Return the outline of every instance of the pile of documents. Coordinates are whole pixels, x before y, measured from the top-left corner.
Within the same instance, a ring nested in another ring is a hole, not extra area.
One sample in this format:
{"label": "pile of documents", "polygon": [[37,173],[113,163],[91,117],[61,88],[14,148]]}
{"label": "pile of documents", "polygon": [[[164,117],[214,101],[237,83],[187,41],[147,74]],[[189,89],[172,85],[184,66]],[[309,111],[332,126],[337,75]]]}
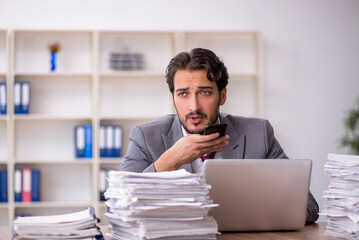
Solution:
{"label": "pile of documents", "polygon": [[323,196],[326,200],[326,203],[322,212],[321,215],[326,215],[328,219],[326,234],[347,239],[359,239],[359,156],[330,154],[328,156],[328,161],[325,165],[324,170],[330,177],[329,189],[325,191]]}
{"label": "pile of documents", "polygon": [[216,234],[218,234],[218,227],[216,222],[212,217],[208,216],[208,211],[213,207],[219,206],[213,203],[209,197],[209,192],[210,186],[206,184],[203,174],[193,174],[189,173],[184,170],[176,170],[178,171],[153,173],[136,173],[117,171],[113,171],[109,173],[109,188],[105,191],[106,204],[109,208],[109,212],[106,213],[106,217],[112,228],[110,236],[116,239],[139,240],[149,239],[184,240],[209,240],[216,239]]}
{"label": "pile of documents", "polygon": [[47,216],[41,216],[19,217],[14,221],[13,236],[14,234],[15,239],[102,239],[102,235],[97,225],[97,220],[93,208],[89,208],[86,210],[68,214]]}

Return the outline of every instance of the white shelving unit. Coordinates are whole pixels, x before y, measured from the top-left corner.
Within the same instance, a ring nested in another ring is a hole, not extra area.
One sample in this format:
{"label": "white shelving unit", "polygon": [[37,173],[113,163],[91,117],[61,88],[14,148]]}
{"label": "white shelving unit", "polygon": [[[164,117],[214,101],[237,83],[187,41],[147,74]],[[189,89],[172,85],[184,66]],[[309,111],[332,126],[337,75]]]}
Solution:
{"label": "white shelving unit", "polygon": [[[123,139],[122,156],[126,153],[129,143],[128,136],[132,126],[152,120],[174,111],[169,90],[165,81],[165,70],[169,61],[176,53],[196,47],[210,48],[223,59],[229,70],[230,78],[227,103],[221,110],[247,116],[262,116],[261,51],[261,35],[257,32],[185,32],[165,31],[161,32],[147,31],[91,31],[15,30],[9,34],[5,31],[0,31],[0,81],[8,82],[8,114],[0,117],[0,168],[8,168],[9,203],[0,205],[0,225],[10,225],[16,215],[28,214],[41,215],[76,211],[92,205],[103,223],[106,206],[101,201],[98,189],[99,171],[103,168],[118,169],[124,158],[99,158],[99,126],[103,124],[121,125],[123,129]],[[41,202],[27,204],[14,202],[14,169],[23,167],[39,168],[41,172]],[[126,71],[115,71],[109,67],[110,53],[124,50],[144,54],[144,70]],[[74,127],[80,124],[91,124],[93,128],[93,159],[76,159],[74,145]],[[13,113],[13,81],[29,81],[31,86],[30,111],[29,115],[18,115]],[[57,55],[57,70],[50,72],[50,59],[48,45],[57,42],[62,46]]]}
{"label": "white shelving unit", "polygon": [[[9,114],[3,115],[0,114],[0,169],[7,169],[9,173],[9,150],[10,146],[9,141],[10,141],[9,128],[10,128],[9,121]],[[0,82],[5,82],[8,86],[9,78],[8,66],[9,56],[9,35],[7,30],[0,29]],[[8,225],[8,220],[10,212],[9,203],[0,203],[0,225]],[[7,97],[7,101],[10,99]],[[8,97],[8,90],[7,95]]]}

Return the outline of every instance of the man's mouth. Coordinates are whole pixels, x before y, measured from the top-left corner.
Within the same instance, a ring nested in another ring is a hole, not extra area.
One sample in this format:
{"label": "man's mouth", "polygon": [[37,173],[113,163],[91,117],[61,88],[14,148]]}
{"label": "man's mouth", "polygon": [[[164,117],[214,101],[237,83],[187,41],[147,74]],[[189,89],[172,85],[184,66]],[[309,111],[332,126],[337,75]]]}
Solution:
{"label": "man's mouth", "polygon": [[187,119],[189,119],[191,123],[196,125],[200,123],[202,121],[203,117],[204,116],[193,115],[195,116],[191,116]]}
{"label": "man's mouth", "polygon": [[192,124],[197,125],[201,123],[203,119],[207,118],[206,117],[206,114],[199,112],[193,113],[195,112],[192,112],[188,114],[187,113],[186,117]]}

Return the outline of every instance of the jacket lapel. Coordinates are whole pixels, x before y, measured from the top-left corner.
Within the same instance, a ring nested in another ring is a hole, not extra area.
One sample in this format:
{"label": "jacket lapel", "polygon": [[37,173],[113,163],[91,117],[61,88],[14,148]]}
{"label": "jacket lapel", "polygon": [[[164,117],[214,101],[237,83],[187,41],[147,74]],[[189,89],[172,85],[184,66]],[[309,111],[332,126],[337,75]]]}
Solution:
{"label": "jacket lapel", "polygon": [[226,134],[230,137],[228,146],[223,148],[222,155],[223,159],[243,159],[244,157],[245,149],[246,135],[240,135],[237,131],[235,127],[225,116],[221,115],[220,116],[221,123],[228,123]]}
{"label": "jacket lapel", "polygon": [[[164,143],[166,151],[167,150],[173,146],[179,139],[183,137],[183,135],[181,125],[178,117],[177,115],[174,119],[173,123],[170,130],[167,135],[163,134],[162,136]],[[193,170],[191,164],[185,164],[181,166],[180,169],[184,169],[189,172],[193,174]]]}

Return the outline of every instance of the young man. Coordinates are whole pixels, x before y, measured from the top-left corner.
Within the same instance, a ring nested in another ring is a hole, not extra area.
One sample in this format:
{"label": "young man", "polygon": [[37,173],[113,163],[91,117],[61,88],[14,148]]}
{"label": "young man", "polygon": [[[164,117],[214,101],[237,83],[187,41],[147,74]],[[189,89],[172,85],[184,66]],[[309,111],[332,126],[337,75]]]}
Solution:
{"label": "young man", "polygon": [[[128,151],[120,170],[138,172],[170,171],[182,168],[190,172],[203,172],[203,163],[201,156],[210,155],[214,158],[221,159],[241,159],[288,158],[274,136],[273,128],[267,120],[251,118],[246,118],[218,112],[220,107],[226,102],[228,75],[227,69],[223,63],[211,50],[197,48],[189,52],[181,52],[171,60],[166,70],[167,83],[172,94],[172,98],[177,114],[168,115],[154,121],[134,127],[130,134],[130,142]],[[309,193],[306,222],[311,223],[317,221],[319,208],[313,196]],[[226,135],[220,138],[218,133],[207,135],[202,135],[206,124],[227,123]]]}

